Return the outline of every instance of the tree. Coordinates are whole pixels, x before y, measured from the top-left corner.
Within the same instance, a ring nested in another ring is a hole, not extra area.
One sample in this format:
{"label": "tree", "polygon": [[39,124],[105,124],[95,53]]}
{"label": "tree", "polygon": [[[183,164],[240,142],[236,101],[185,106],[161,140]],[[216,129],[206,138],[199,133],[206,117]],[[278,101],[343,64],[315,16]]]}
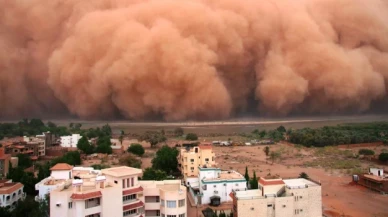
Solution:
{"label": "tree", "polygon": [[380,160],[378,161],[387,162],[388,160],[388,153],[381,153],[378,158]]}
{"label": "tree", "polygon": [[124,137],[125,134],[123,130],[122,129],[119,137],[120,144],[122,145],[122,144]]}
{"label": "tree", "polygon": [[110,168],[110,166],[109,165],[101,164],[94,164],[90,166],[94,168],[92,169],[98,170],[107,169],[105,168]]}
{"label": "tree", "polygon": [[264,130],[262,131],[260,131],[259,135],[262,139],[263,138],[266,136],[266,131]]}
{"label": "tree", "polygon": [[155,169],[151,168],[146,168],[143,173],[142,180],[156,180],[158,181],[167,179],[167,175],[165,171]]}
{"label": "tree", "polygon": [[150,146],[153,147],[159,143],[164,142],[168,139],[160,132],[156,131],[148,131],[140,137],[140,140],[148,142],[152,145]]}
{"label": "tree", "polygon": [[46,162],[46,163],[42,165],[38,165],[39,169],[38,170],[38,181],[40,181],[44,179],[45,178],[50,176],[50,166],[51,166],[49,162]]}
{"label": "tree", "polygon": [[376,153],[372,150],[368,149],[360,149],[359,152],[360,155],[373,155]]}
{"label": "tree", "polygon": [[264,151],[265,154],[268,158],[270,151],[270,147],[268,146],[266,146],[263,151]]}
{"label": "tree", "polygon": [[145,151],[142,145],[141,144],[133,143],[128,147],[127,151],[131,153],[136,155],[141,156],[145,153]]}
{"label": "tree", "polygon": [[277,129],[277,131],[281,133],[285,133],[286,132],[286,128],[285,127],[281,125],[281,127],[280,125]]}
{"label": "tree", "polygon": [[18,166],[25,169],[26,168],[28,168],[32,166],[32,162],[29,156],[25,154],[19,154],[17,155],[18,159]]}
{"label": "tree", "polygon": [[177,170],[178,164],[177,158],[178,154],[178,150],[176,148],[172,148],[165,145],[156,152],[156,156],[152,159],[152,168],[164,171],[168,174],[171,174],[172,172]]}
{"label": "tree", "polygon": [[188,133],[186,136],[186,140],[188,140],[193,141],[198,140],[198,136],[196,134],[192,133]]}
{"label": "tree", "polygon": [[35,186],[38,182],[38,181],[35,177],[33,173],[29,172],[25,172],[22,177],[20,181],[24,186],[24,192],[29,195],[35,195],[36,193]]}
{"label": "tree", "polygon": [[119,159],[119,163],[122,165],[128,166],[130,167],[139,168],[141,167],[141,163],[142,163],[140,160],[136,159],[136,157],[130,154],[127,154],[123,156]]}
{"label": "tree", "polygon": [[299,178],[309,179],[309,177],[307,173],[303,172],[299,174]]}
{"label": "tree", "polygon": [[255,171],[253,173],[253,177],[251,181],[250,180],[251,189],[258,189],[258,181]]}
{"label": "tree", "polygon": [[273,164],[275,160],[281,157],[281,156],[280,152],[275,152],[273,150],[270,154],[270,158],[272,162],[272,164]]}
{"label": "tree", "polygon": [[89,142],[87,137],[86,136],[82,136],[82,138],[78,141],[77,146],[78,149],[82,151],[82,152],[86,154],[90,154],[94,153],[94,149],[92,145]]}
{"label": "tree", "polygon": [[250,179],[248,171],[248,167],[246,165],[245,175],[244,176],[247,182],[247,185]]}
{"label": "tree", "polygon": [[110,126],[108,125],[110,124],[108,124],[104,125],[101,129],[102,133],[106,136],[109,136],[109,138],[112,134],[112,130]]}
{"label": "tree", "polygon": [[110,137],[108,136],[103,136],[98,138],[97,143],[96,152],[99,153],[112,154],[112,151]]}
{"label": "tree", "polygon": [[53,166],[58,163],[66,163],[70,165],[81,165],[81,160],[80,153],[77,151],[71,151],[66,153],[61,157],[56,158],[51,161],[51,165]]}
{"label": "tree", "polygon": [[184,134],[184,132],[183,128],[179,127],[178,127],[174,129],[174,135],[177,137],[183,136]]}

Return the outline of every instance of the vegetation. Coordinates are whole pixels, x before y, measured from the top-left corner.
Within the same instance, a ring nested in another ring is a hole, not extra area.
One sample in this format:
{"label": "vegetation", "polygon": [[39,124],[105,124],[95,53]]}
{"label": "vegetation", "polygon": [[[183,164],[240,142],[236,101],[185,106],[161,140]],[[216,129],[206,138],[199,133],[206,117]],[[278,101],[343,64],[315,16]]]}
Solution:
{"label": "vegetation", "polygon": [[250,182],[250,188],[253,189],[258,189],[258,179],[256,175],[256,174],[255,170],[253,173],[253,177]]}
{"label": "vegetation", "polygon": [[368,149],[360,149],[358,153],[361,155],[373,155],[376,153],[372,150]]}
{"label": "vegetation", "polygon": [[105,168],[110,168],[110,166],[105,164],[94,164],[90,166],[94,168],[92,169],[98,170],[107,169]]}
{"label": "vegetation", "polygon": [[137,159],[134,155],[130,154],[127,154],[123,156],[119,159],[119,163],[122,165],[129,166],[127,167],[141,168],[141,162],[142,164],[141,160]]}
{"label": "vegetation", "polygon": [[266,156],[268,157],[270,152],[270,147],[268,146],[266,146],[263,150]]}
{"label": "vegetation", "polygon": [[150,168],[146,168],[143,173],[142,180],[156,180],[158,181],[167,179],[167,173],[164,171],[156,169]]}
{"label": "vegetation", "polygon": [[184,135],[184,132],[183,128],[179,127],[174,129],[174,134],[176,137],[180,137]]}
{"label": "vegetation", "polygon": [[250,179],[248,171],[248,167],[246,165],[245,173],[244,177],[245,177],[246,182],[247,180],[247,185]]}
{"label": "vegetation", "polygon": [[103,137],[98,137],[96,151],[98,153],[112,154],[112,151],[110,137],[108,136],[101,136]]}
{"label": "vegetation", "polygon": [[177,171],[178,164],[177,157],[179,152],[176,148],[172,148],[165,145],[156,152],[156,156],[152,159],[152,168],[157,170],[161,170],[165,172],[169,175],[176,171]]}
{"label": "vegetation", "polygon": [[82,151],[82,152],[86,154],[90,154],[94,153],[94,148],[89,142],[87,137],[85,136],[84,136],[78,141],[77,146],[77,148]]}
{"label": "vegetation", "polygon": [[27,168],[31,167],[32,166],[32,162],[30,157],[28,155],[24,154],[19,154],[17,155],[18,159],[18,166],[24,169]]}
{"label": "vegetation", "polygon": [[20,216],[29,217],[49,217],[49,203],[48,199],[40,201],[39,202],[35,201],[33,197],[27,197],[26,199],[22,201],[18,201],[14,209],[12,210],[6,208],[0,207],[0,216],[3,217],[22,217]]}
{"label": "vegetation", "polygon": [[307,173],[303,172],[299,174],[299,178],[309,179],[309,177]]}
{"label": "vegetation", "polygon": [[270,154],[270,158],[272,162],[272,164],[273,164],[275,160],[280,158],[281,157],[281,153],[279,152],[272,151]]}
{"label": "vegetation", "polygon": [[123,130],[121,130],[119,138],[118,138],[121,145],[122,145],[122,144],[124,137],[125,134]]}
{"label": "vegetation", "polygon": [[381,153],[378,158],[380,160],[378,161],[384,162],[388,162],[388,153]]}
{"label": "vegetation", "polygon": [[133,143],[128,147],[127,151],[131,153],[136,155],[141,156],[145,153],[145,151],[142,145],[141,144]]}
{"label": "vegetation", "polygon": [[146,131],[140,138],[140,140],[148,142],[152,145],[150,146],[153,147],[160,143],[165,142],[167,139],[164,134],[164,132],[154,131]]}
{"label": "vegetation", "polygon": [[198,138],[197,134],[192,133],[188,133],[186,136],[186,140],[194,141],[198,140]]}
{"label": "vegetation", "polygon": [[345,144],[367,143],[378,142],[383,142],[387,141],[388,133],[388,122],[379,122],[377,123],[347,124],[343,125],[331,126],[327,126],[317,129],[305,128],[297,130],[293,130],[289,135],[289,139],[291,143],[300,144],[309,147],[313,146],[317,147],[321,147],[334,145]]}

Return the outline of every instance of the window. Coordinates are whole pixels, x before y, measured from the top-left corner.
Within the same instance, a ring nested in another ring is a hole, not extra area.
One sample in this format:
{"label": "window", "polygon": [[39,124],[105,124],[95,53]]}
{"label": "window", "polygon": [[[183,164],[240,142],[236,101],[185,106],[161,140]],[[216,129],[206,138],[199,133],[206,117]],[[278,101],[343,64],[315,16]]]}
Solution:
{"label": "window", "polygon": [[137,212],[137,210],[136,209],[132,209],[132,210],[125,211],[123,212],[123,216],[128,216],[134,214],[138,213]]}
{"label": "window", "polygon": [[185,217],[185,214],[179,214],[179,217]]}
{"label": "window", "polygon": [[167,203],[167,207],[170,208],[176,208],[176,201],[169,201],[168,199]]}
{"label": "window", "polygon": [[91,198],[93,199],[89,199],[85,201],[85,208],[90,208],[95,207],[100,205],[100,198]]}
{"label": "window", "polygon": [[118,181],[116,180],[113,182],[116,184],[118,184]]}
{"label": "window", "polygon": [[134,178],[132,176],[131,181],[131,187],[135,186],[134,185]]}
{"label": "window", "polygon": [[125,188],[125,180],[123,178],[122,183],[122,188]]}
{"label": "window", "polygon": [[272,207],[272,204],[268,204],[267,207]]}
{"label": "window", "polygon": [[194,167],[191,167],[192,172],[194,169]]}
{"label": "window", "polygon": [[216,186],[218,185],[213,185],[214,188],[218,187]]}
{"label": "window", "polygon": [[194,159],[190,159],[190,160],[193,164],[194,160]]}
{"label": "window", "polygon": [[74,203],[70,202],[68,204],[68,209],[72,209],[73,204]]}
{"label": "window", "polygon": [[180,200],[178,202],[178,206],[181,207],[185,206],[185,199]]}
{"label": "window", "polygon": [[235,186],[239,186],[238,182],[237,184],[236,182]]}
{"label": "window", "polygon": [[136,194],[131,194],[133,195],[129,195],[123,196],[123,202],[128,201],[135,200],[136,198]]}
{"label": "window", "polygon": [[176,215],[167,215],[167,217],[176,217]]}
{"label": "window", "polygon": [[284,208],[287,206],[285,205],[281,206]]}
{"label": "window", "polygon": [[98,214],[93,214],[85,216],[86,217],[100,217],[100,216],[99,212]]}
{"label": "window", "polygon": [[214,157],[212,157],[212,161],[214,161]]}
{"label": "window", "polygon": [[208,162],[209,160],[209,158],[205,158],[205,161]]}
{"label": "window", "polygon": [[299,199],[302,199],[302,196],[299,196]]}
{"label": "window", "polygon": [[19,188],[18,194],[20,195],[21,194],[21,190]]}
{"label": "window", "polygon": [[127,182],[127,187],[131,186],[130,185],[130,179],[128,177]]}
{"label": "window", "polygon": [[161,202],[161,206],[164,207],[165,206],[165,202],[162,198]]}

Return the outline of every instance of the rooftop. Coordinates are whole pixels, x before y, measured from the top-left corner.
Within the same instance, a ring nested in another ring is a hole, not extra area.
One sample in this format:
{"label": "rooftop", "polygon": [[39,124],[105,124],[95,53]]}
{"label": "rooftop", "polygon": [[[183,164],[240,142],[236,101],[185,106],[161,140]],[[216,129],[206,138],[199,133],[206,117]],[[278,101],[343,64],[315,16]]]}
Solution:
{"label": "rooftop", "polygon": [[309,180],[301,178],[298,178],[294,179],[287,179],[283,180],[286,186],[291,188],[306,187],[306,185],[309,186],[319,186],[319,185]]}
{"label": "rooftop", "polygon": [[165,180],[163,181],[140,181],[140,185],[147,188],[158,188],[164,191],[177,191],[181,189],[182,189],[181,181],[179,180]]}
{"label": "rooftop", "polygon": [[273,179],[260,178],[259,181],[259,182],[261,186],[276,185],[283,185],[285,184],[283,180],[279,178]]}
{"label": "rooftop", "polygon": [[388,181],[388,179],[383,177],[377,176],[376,175],[364,174],[363,176],[366,178],[377,181],[381,182],[382,181]]}
{"label": "rooftop", "polygon": [[208,178],[204,177],[203,181],[214,181],[231,180],[245,180],[244,176],[241,174],[235,171],[221,171],[218,175],[218,177],[212,178],[214,177]]}
{"label": "rooftop", "polygon": [[142,174],[142,170],[140,169],[123,166],[119,167],[115,167],[101,170],[101,171],[103,174],[112,176],[117,177],[123,177],[127,176],[138,175]]}
{"label": "rooftop", "polygon": [[59,163],[49,169],[52,171],[56,171],[67,170],[72,170],[73,168],[74,167],[66,163]]}
{"label": "rooftop", "polygon": [[22,184],[18,182],[14,183],[10,183],[6,182],[4,183],[0,183],[0,195],[3,194],[11,194],[19,189],[23,187],[23,185]]}

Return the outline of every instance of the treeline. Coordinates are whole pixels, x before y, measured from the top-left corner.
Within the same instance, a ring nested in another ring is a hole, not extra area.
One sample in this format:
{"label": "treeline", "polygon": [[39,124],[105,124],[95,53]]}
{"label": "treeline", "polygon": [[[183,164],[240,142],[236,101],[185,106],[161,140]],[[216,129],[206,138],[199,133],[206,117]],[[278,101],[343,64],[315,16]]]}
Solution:
{"label": "treeline", "polygon": [[344,125],[331,126],[327,126],[320,128],[315,129],[307,128],[300,129],[296,130],[292,130],[286,131],[289,137],[289,141],[293,143],[298,144],[309,147],[313,146],[316,147],[321,147],[334,145],[349,144],[366,143],[381,142],[388,143],[388,122],[378,122],[376,123],[348,124]]}
{"label": "treeline", "polygon": [[109,125],[107,124],[101,127],[85,129],[81,129],[82,125],[81,123],[70,123],[68,127],[66,126],[58,126],[52,122],[47,122],[46,124],[40,119],[24,119],[16,123],[0,123],[0,139],[3,139],[5,137],[28,136],[35,136],[43,133],[49,131],[53,134],[57,136],[62,136],[74,134],[74,133],[91,138],[106,136],[111,136],[112,131]]}

